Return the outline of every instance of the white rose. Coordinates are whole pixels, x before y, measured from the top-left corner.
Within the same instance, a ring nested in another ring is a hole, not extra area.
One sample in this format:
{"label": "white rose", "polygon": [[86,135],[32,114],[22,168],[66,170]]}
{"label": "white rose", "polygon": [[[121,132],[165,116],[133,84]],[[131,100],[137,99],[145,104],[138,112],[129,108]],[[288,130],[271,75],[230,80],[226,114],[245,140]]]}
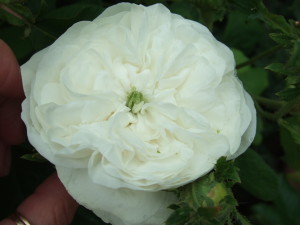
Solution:
{"label": "white rose", "polygon": [[189,183],[210,171],[220,156],[225,156],[229,159],[235,158],[246,150],[255,136],[256,118],[253,102],[235,75],[235,64],[232,52],[224,45],[216,40],[205,26],[172,13],[160,3],[149,7],[126,3],[122,3],[109,8],[92,22],[86,21],[77,23],[70,28],[51,46],[34,55],[22,68],[23,80],[26,98],[23,104],[22,118],[26,124],[30,142],[43,156],[56,165],[59,177],[73,197],[80,203],[92,210],[105,221],[120,225],[150,225],[163,224],[171,211],[165,208],[174,201],[175,197],[169,192],[162,191]]}

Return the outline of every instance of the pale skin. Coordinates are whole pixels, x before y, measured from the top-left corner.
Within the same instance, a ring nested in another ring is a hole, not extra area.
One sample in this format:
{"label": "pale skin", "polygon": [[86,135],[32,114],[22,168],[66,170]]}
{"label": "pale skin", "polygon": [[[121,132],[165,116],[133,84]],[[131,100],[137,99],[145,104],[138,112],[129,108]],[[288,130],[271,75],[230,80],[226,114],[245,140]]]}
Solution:
{"label": "pale skin", "polygon": [[[6,43],[0,40],[0,180],[1,177],[9,174],[10,162],[10,146],[22,143],[25,137],[25,128],[20,116],[21,108],[21,103],[24,98],[24,94],[21,81],[20,68],[16,59],[13,53]],[[55,173],[49,177],[36,189],[34,193],[18,206],[17,211],[27,218],[32,225],[65,225],[70,224],[78,206],[74,199],[68,194]],[[11,219],[7,218],[1,221],[0,220],[0,225],[17,225]],[[5,207],[4,205],[0,205],[0,207]]]}

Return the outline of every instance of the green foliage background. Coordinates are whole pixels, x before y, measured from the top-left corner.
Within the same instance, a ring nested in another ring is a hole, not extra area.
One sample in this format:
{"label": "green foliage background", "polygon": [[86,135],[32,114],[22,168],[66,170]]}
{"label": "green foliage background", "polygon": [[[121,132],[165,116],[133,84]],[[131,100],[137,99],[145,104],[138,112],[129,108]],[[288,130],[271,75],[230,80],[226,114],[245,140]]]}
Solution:
{"label": "green foliage background", "polygon": [[[147,5],[160,2],[167,6],[172,12],[180,14],[186,18],[201,22],[209,28],[218,40],[224,43],[233,50],[237,64],[237,74],[246,89],[253,97],[258,113],[258,123],[257,134],[251,148],[234,162],[234,165],[220,164],[209,178],[204,178],[206,183],[213,177],[223,177],[221,182],[227,185],[226,189],[232,201],[227,200],[226,204],[237,209],[239,213],[235,215],[233,220],[215,221],[214,212],[208,210],[201,205],[187,205],[179,204],[173,207],[175,213],[167,223],[171,225],[180,224],[227,224],[294,225],[300,224],[300,64],[300,0],[275,1],[249,0],[171,0],[167,1],[137,0],[132,2]],[[0,0],[0,37],[12,48],[21,64],[27,61],[31,55],[54,42],[67,28],[77,21],[94,19],[107,7],[120,1],[94,0]],[[31,146],[27,142],[13,148],[12,167],[10,175],[4,178],[0,178],[0,220],[13,212],[19,203],[31,193],[38,184],[54,171],[53,166],[48,163],[40,163],[41,159],[34,152]],[[71,225],[87,224],[105,224],[89,211],[80,207]],[[199,194],[198,199],[190,199],[189,194],[194,190],[200,190],[204,181],[200,180],[191,186],[184,187],[181,193],[181,198],[196,202],[204,196]],[[198,222],[188,221],[193,207],[197,207]],[[179,209],[187,216],[181,217],[175,211]],[[228,185],[228,180],[233,182]],[[235,182],[239,183],[232,186]]]}

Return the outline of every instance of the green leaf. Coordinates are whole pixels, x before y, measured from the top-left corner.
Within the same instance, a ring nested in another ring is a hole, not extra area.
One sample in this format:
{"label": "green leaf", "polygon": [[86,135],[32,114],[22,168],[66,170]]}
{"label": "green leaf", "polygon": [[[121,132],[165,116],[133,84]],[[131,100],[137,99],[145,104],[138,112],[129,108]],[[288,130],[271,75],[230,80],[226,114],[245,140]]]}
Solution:
{"label": "green leaf", "polygon": [[295,116],[285,119],[281,119],[279,120],[279,124],[283,127],[288,130],[293,138],[294,142],[300,145],[300,116]]}
{"label": "green leaf", "polygon": [[[247,66],[238,70],[238,76],[239,78],[242,82],[245,89],[251,94],[255,96],[261,95],[266,88],[267,88],[269,84],[268,72],[261,68],[257,68],[249,66]],[[248,60],[248,58],[240,51],[236,49],[232,49],[236,61],[236,65],[244,62]]]}
{"label": "green leaf", "polygon": [[188,220],[189,222],[190,216],[193,210],[188,206],[186,205],[175,210],[169,217],[166,222],[166,225],[180,225],[185,224]]}
{"label": "green leaf", "polygon": [[295,74],[298,74],[299,76],[300,66],[300,36],[299,39],[297,39],[294,43],[291,53],[291,56],[288,62],[288,66],[293,68],[295,72]]}
{"label": "green leaf", "polygon": [[258,224],[269,225],[296,225],[300,224],[300,216],[299,212],[300,204],[300,194],[291,187],[284,178],[283,176],[280,176],[278,180],[278,188],[277,197],[275,200],[275,205],[258,204],[253,207],[255,214],[256,219],[261,223]]}
{"label": "green leaf", "polygon": [[236,159],[236,164],[240,169],[241,186],[250,193],[254,196],[262,200],[267,201],[274,201],[277,197],[278,193],[277,189],[278,185],[277,176],[271,167],[267,165],[260,155],[253,150],[250,149],[241,156]]}
{"label": "green leaf", "polygon": [[242,215],[238,212],[236,212],[236,213],[235,217],[236,215],[236,220],[242,225],[251,225],[249,221]]}
{"label": "green leaf", "polygon": [[260,21],[249,18],[249,14],[246,14],[239,11],[232,11],[228,16],[226,26],[224,32],[222,33],[221,40],[225,43],[231,47],[239,49],[248,54],[251,53],[262,40],[267,38],[265,33],[265,29]]}
{"label": "green leaf", "polygon": [[252,1],[246,0],[228,0],[229,5],[232,7],[234,7],[238,9],[239,10],[247,12],[247,13],[255,11],[258,5],[261,0],[250,0]]}
{"label": "green leaf", "polygon": [[[264,69],[247,66],[238,70],[238,76],[239,78],[242,82],[244,87],[250,94],[255,95],[261,95],[265,89],[269,86],[269,82],[268,73]],[[248,60],[248,58],[240,51],[236,49],[232,49],[236,61],[236,65],[244,62]]]}
{"label": "green leaf", "polygon": [[[291,134],[287,128],[282,125],[280,127],[280,138],[281,144],[283,148],[285,153],[284,156],[284,161],[291,167],[295,169],[300,170],[300,147],[299,145],[295,143]],[[298,124],[299,126],[299,121]]]}
{"label": "green leaf", "polygon": [[56,9],[44,14],[40,17],[38,22],[36,25],[49,33],[53,36],[58,37],[61,35],[70,27],[75,23],[79,21],[92,20],[98,16],[103,11],[103,7],[101,5],[91,4],[79,3],[69,5]]}
{"label": "green leaf", "polygon": [[176,1],[171,4],[169,8],[171,12],[178,14],[188,19],[195,20],[197,21],[199,18],[199,14],[197,8],[194,7],[190,2],[184,1]]}
{"label": "green leaf", "polygon": [[38,153],[35,153],[31,154],[26,154],[21,157],[23,159],[35,162],[41,162],[39,163],[46,162],[48,161],[42,156]]}
{"label": "green leaf", "polygon": [[75,3],[77,4],[73,4],[62,7],[49,12],[45,15],[44,15],[43,19],[60,20],[60,21],[67,20],[71,20],[79,18],[83,16],[83,15],[88,17],[91,19],[95,18],[103,10],[102,5],[89,4],[79,3]]}
{"label": "green leaf", "polygon": [[285,179],[282,175],[279,180],[279,194],[277,203],[277,207],[278,207],[280,211],[284,212],[284,213],[288,219],[286,224],[296,224],[294,225],[300,224],[300,216],[299,212],[300,206],[300,193],[295,190],[287,183],[286,179]]}
{"label": "green leaf", "polygon": [[16,2],[18,3],[14,3],[6,5],[1,5],[0,10],[0,19],[4,20],[13,25],[18,26],[29,25],[34,22],[34,18],[30,9],[26,7],[20,3]]}
{"label": "green leaf", "polygon": [[264,68],[267,69],[276,73],[291,76],[297,75],[297,74],[287,68],[284,64],[280,63],[273,63],[269,65]]}
{"label": "green leaf", "polygon": [[287,225],[287,220],[284,218],[283,213],[284,212],[280,212],[274,205],[269,205],[261,203],[254,205],[254,207],[252,209],[254,213],[254,218],[255,216],[256,221],[258,221],[258,224],[267,225]]}
{"label": "green leaf", "polygon": [[4,4],[8,4],[14,0],[0,0],[0,5],[1,3]]}
{"label": "green leaf", "polygon": [[273,39],[276,43],[286,45],[291,45],[293,40],[295,39],[289,35],[288,35],[284,33],[270,33],[269,35],[271,39]]}
{"label": "green leaf", "polygon": [[201,17],[205,24],[211,31],[213,27],[213,24],[217,21],[222,21],[224,17],[226,10],[226,4],[225,6],[226,1],[224,0],[199,0],[199,5],[201,12]]}
{"label": "green leaf", "polygon": [[[231,48],[232,51],[234,55],[235,60],[237,65],[245,62],[249,60],[249,58],[240,50],[233,48]],[[243,68],[239,69],[239,72],[243,72],[247,71],[251,68],[250,65],[246,65],[248,66],[242,67]]]}
{"label": "green leaf", "polygon": [[213,25],[216,21],[222,21],[225,13],[226,11],[226,4],[225,6],[226,1],[224,0],[197,0],[199,1],[195,1],[195,5],[199,11],[200,18],[200,22],[202,23],[212,31]]}
{"label": "green leaf", "polygon": [[271,27],[276,30],[278,30],[287,35],[291,35],[292,31],[292,30],[291,26],[283,16],[270,13],[269,11],[261,1],[258,5],[258,11],[260,14],[262,19]]}
{"label": "green leaf", "polygon": [[267,69],[270,69],[275,72],[287,75],[288,76],[286,80],[286,88],[276,94],[287,101],[297,98],[300,94],[300,80],[299,76],[300,66],[300,39],[299,39],[294,42],[294,44],[291,49],[290,52],[290,57],[286,65],[275,63],[277,64],[272,64],[267,67]]}
{"label": "green leaf", "polygon": [[288,101],[296,98],[299,96],[300,96],[300,88],[297,88],[293,86],[289,86],[289,87],[275,94],[277,95],[283,99]]}
{"label": "green leaf", "polygon": [[290,85],[296,85],[300,84],[300,76],[290,76],[288,77],[287,78],[287,83]]}
{"label": "green leaf", "polygon": [[261,95],[263,92],[269,85],[268,73],[264,70],[260,68],[252,68],[247,71],[243,72],[238,72],[238,76],[242,82],[246,91],[253,95]]}

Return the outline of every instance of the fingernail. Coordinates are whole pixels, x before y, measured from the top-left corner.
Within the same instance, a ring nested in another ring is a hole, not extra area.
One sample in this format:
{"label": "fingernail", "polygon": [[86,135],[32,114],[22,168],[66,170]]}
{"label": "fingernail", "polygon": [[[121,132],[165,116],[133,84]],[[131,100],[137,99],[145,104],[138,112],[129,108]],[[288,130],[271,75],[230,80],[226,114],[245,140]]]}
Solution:
{"label": "fingernail", "polygon": [[0,142],[0,177],[8,175],[10,170],[10,147]]}

